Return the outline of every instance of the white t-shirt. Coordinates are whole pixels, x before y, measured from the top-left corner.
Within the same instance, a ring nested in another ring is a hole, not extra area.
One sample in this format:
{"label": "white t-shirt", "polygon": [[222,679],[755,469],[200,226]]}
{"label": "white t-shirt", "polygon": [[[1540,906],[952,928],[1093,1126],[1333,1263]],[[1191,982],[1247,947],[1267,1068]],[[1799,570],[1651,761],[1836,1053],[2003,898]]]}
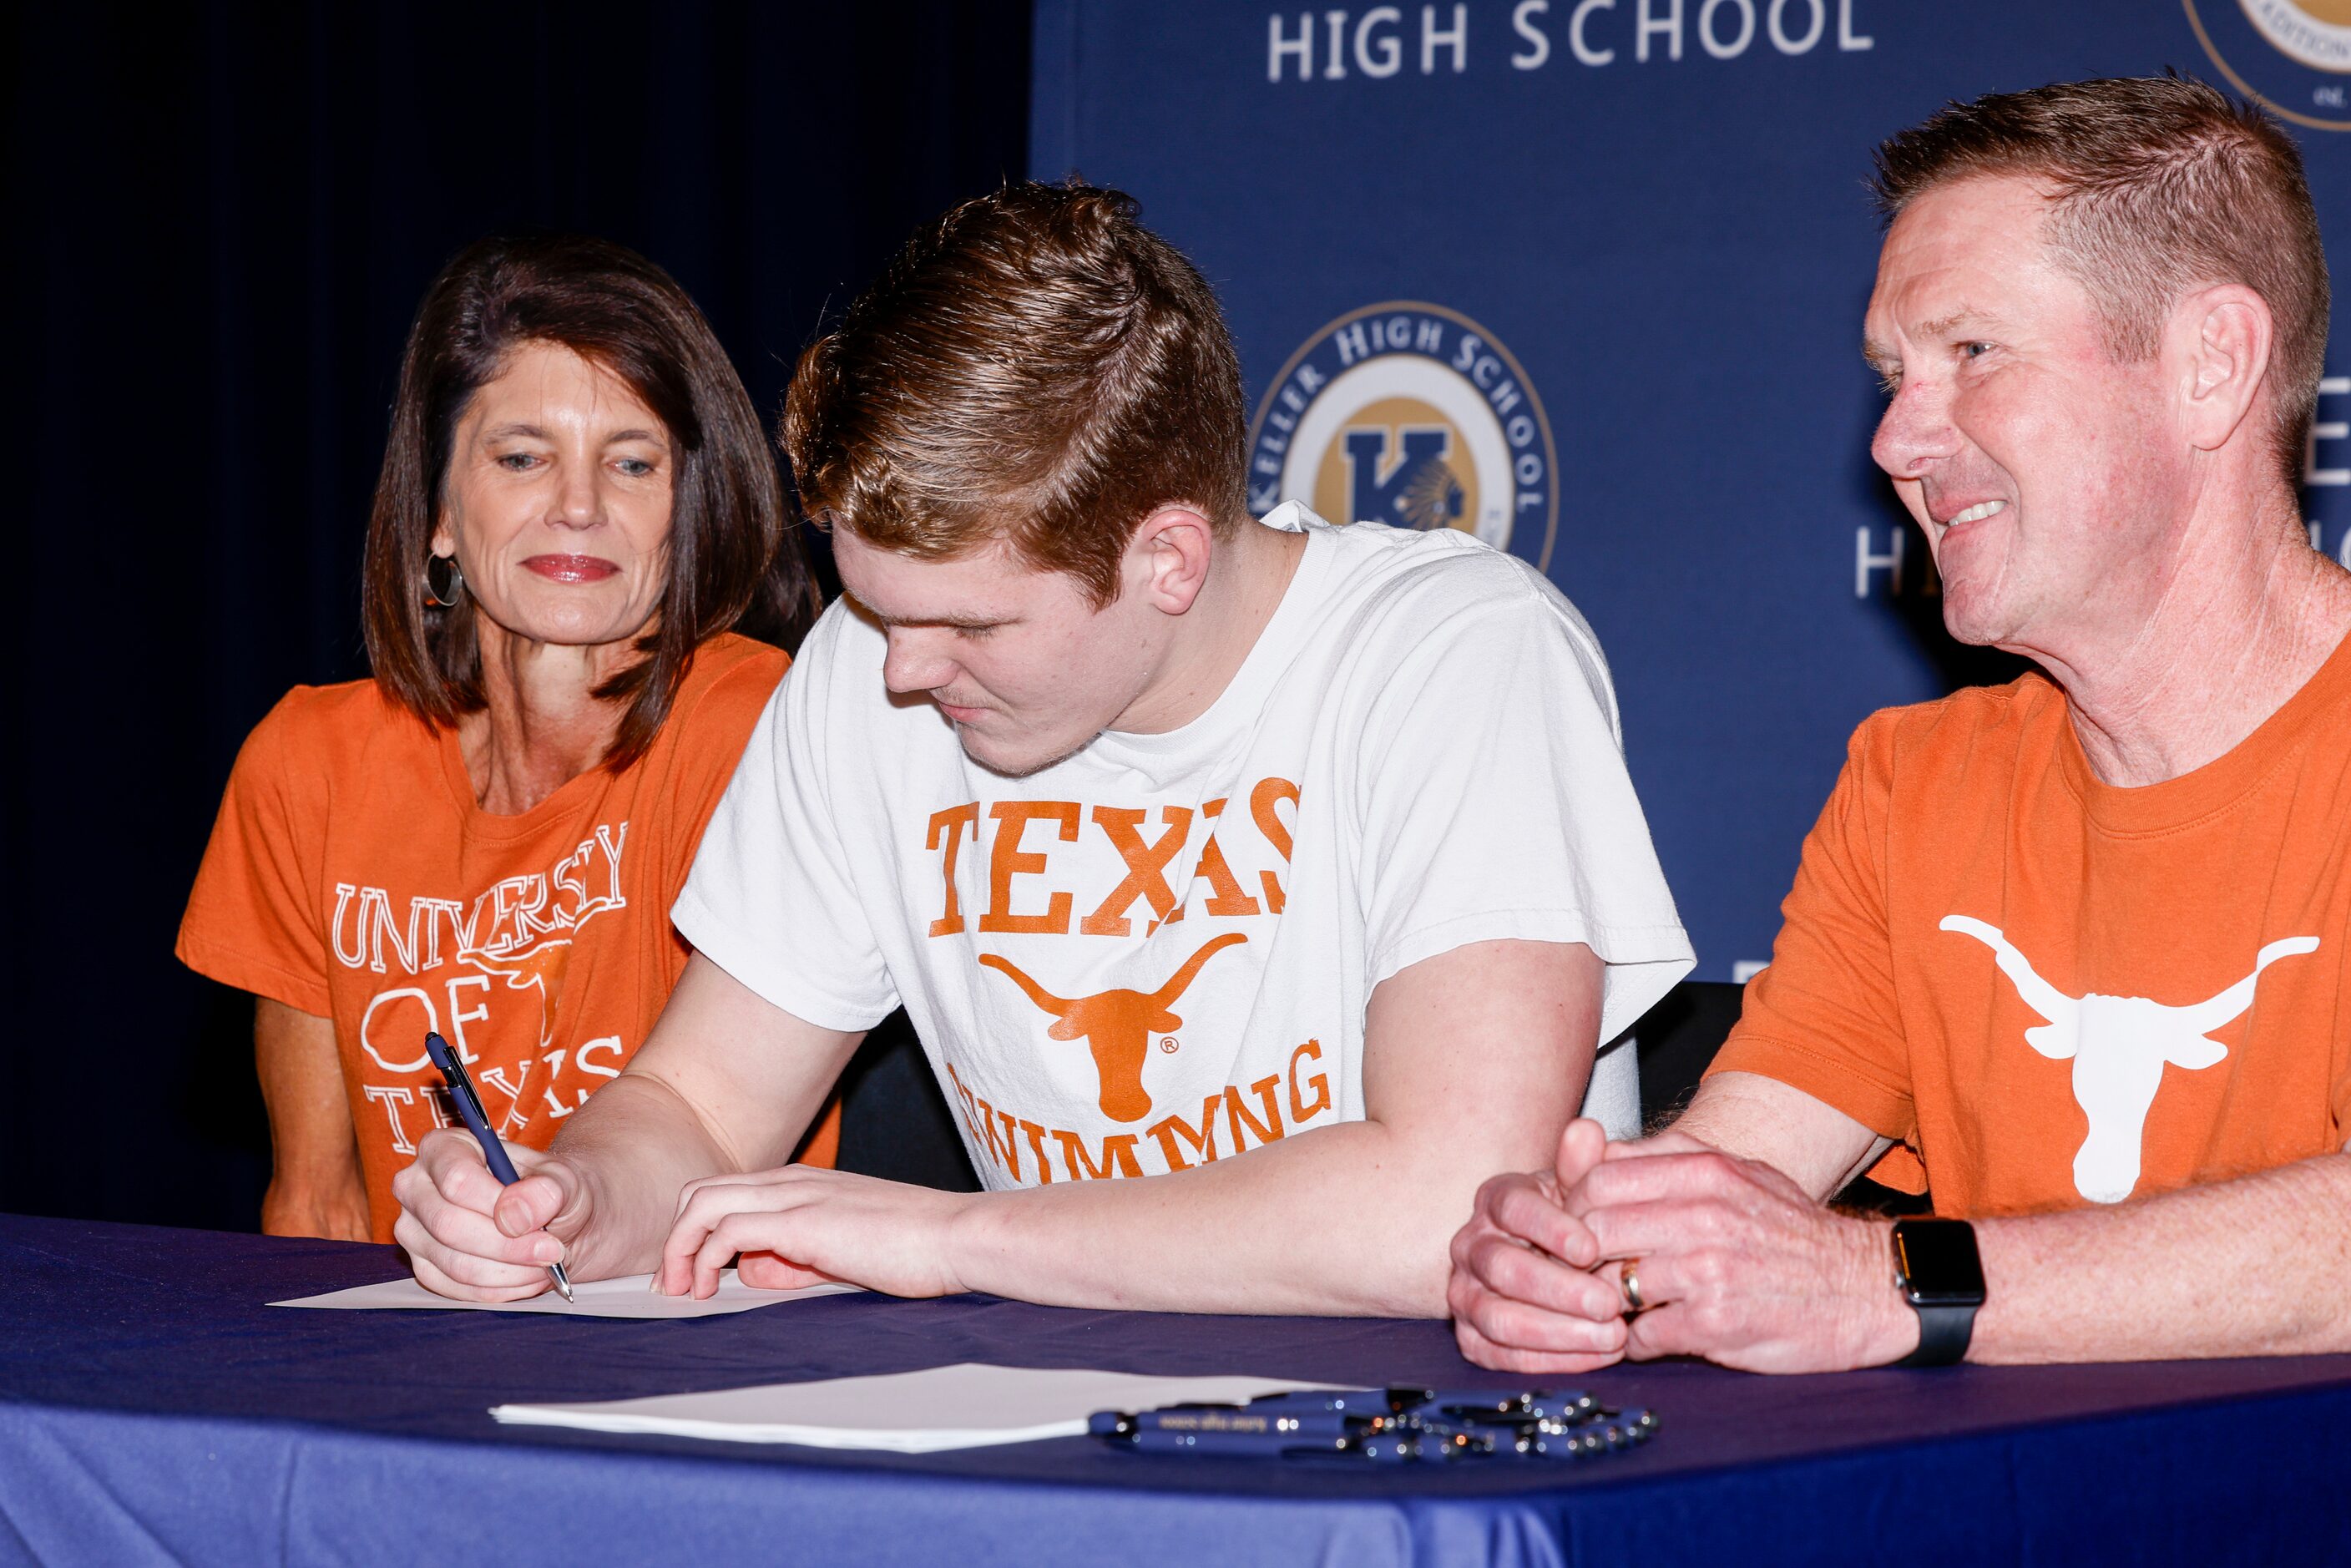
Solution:
{"label": "white t-shirt", "polygon": [[[1469,944],[1507,937],[1587,945],[1606,962],[1601,1040],[1612,1041],[1694,964],[1624,763],[1612,686],[1594,635],[1568,601],[1530,567],[1459,532],[1330,526],[1292,503],[1262,521],[1309,537],[1287,593],[1228,687],[1202,716],[1168,734],[1108,732],[1050,769],[1008,779],[969,758],[934,705],[888,700],[883,630],[842,601],[821,616],[781,684],[708,828],[673,918],[693,946],[767,1000],[820,1028],[862,1031],[904,1002],[956,1116],[974,1166],[989,1187],[1186,1168],[1310,1128],[1364,1118],[1364,1028],[1373,988],[1406,966]],[[1585,1107],[1621,1136],[1638,1125],[1637,1064],[1625,1044],[1601,1055]]]}

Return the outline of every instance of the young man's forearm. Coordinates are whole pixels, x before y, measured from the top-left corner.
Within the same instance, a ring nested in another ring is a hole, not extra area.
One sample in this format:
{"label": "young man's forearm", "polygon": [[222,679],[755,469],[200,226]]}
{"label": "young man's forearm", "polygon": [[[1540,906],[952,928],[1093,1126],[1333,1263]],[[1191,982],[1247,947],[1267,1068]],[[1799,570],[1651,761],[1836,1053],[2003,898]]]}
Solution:
{"label": "young man's forearm", "polygon": [[1364,1082],[1369,1119],[1315,1129],[1185,1171],[1137,1180],[1053,1184],[971,1204],[951,1239],[955,1270],[967,1287],[1060,1304],[1157,1310],[1444,1318],[1450,1243],[1489,1176],[1546,1164],[1591,1081],[1604,985],[1601,961],[1583,945],[1496,939],[1426,958],[1383,980],[1367,1007]]}
{"label": "young man's forearm", "polygon": [[1442,1318],[1449,1243],[1489,1169],[1458,1150],[1411,1150],[1395,1132],[1374,1121],[1320,1128],[1186,1171],[1139,1179],[1070,1182],[974,1198],[951,1237],[952,1268],[964,1287],[1050,1304],[1136,1310]]}
{"label": "young man's forearm", "polygon": [[2344,1353],[2351,1346],[2351,1160],[2339,1154],[2118,1207],[1976,1223],[1989,1294],[1975,1328],[1969,1359],[1987,1363],[2050,1363]]}
{"label": "young man's forearm", "polygon": [[676,1212],[680,1191],[688,1182],[738,1168],[708,1127],[676,1092],[658,1077],[631,1069],[596,1092],[568,1124],[548,1152],[570,1166],[581,1186],[589,1217],[586,1228],[569,1240],[569,1273],[579,1281],[648,1272],[655,1267]]}
{"label": "young man's forearm", "polygon": [[580,1168],[591,1208],[588,1227],[574,1239],[575,1277],[591,1279],[653,1271],[659,1264],[685,1184],[706,1177],[770,1168],[789,1160],[863,1035],[814,1027],[771,1005],[698,952],[690,960],[645,1045],[618,1079],[603,1087],[569,1120],[549,1151]]}

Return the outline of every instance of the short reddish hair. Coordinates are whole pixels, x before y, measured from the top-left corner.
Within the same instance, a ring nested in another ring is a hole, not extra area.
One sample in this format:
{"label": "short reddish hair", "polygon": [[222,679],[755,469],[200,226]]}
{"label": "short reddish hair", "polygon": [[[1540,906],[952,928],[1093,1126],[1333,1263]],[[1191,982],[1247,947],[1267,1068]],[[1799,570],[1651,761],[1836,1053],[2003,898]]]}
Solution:
{"label": "short reddish hair", "polygon": [[1076,578],[1102,605],[1118,596],[1120,562],[1137,526],[1160,506],[1195,507],[1225,534],[1245,517],[1246,436],[1238,361],[1213,290],[1187,259],[1136,221],[1137,204],[1121,192],[1074,183],[1015,184],[962,204],[916,232],[886,271],[799,361],[780,433],[804,510],[820,525],[838,525],[875,547],[925,559],[952,559],[1002,538],[1030,565]]}
{"label": "short reddish hair", "polygon": [[2298,486],[2329,334],[2330,290],[2323,242],[2297,146],[2270,117],[2200,81],[2168,76],[2069,82],[1953,104],[1876,149],[1875,190],[1889,221],[1922,193],[1961,179],[1995,175],[2027,176],[2054,188],[2045,234],[2055,257],[2098,303],[2108,351],[2118,362],[2142,361],[2156,353],[2164,319],[2184,292],[2215,283],[2239,283],[2262,297],[2274,319],[2275,452],[2291,486]]}

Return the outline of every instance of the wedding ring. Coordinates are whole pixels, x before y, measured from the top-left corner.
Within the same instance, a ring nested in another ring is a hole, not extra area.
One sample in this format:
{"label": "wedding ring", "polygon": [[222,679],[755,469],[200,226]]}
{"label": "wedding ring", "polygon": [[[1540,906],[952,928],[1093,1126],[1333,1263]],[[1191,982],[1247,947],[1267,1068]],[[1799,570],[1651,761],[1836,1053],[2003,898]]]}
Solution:
{"label": "wedding ring", "polygon": [[1642,1295],[1637,1276],[1637,1259],[1626,1259],[1620,1267],[1620,1283],[1626,1304],[1623,1316],[1629,1320],[1646,1310],[1646,1306]]}

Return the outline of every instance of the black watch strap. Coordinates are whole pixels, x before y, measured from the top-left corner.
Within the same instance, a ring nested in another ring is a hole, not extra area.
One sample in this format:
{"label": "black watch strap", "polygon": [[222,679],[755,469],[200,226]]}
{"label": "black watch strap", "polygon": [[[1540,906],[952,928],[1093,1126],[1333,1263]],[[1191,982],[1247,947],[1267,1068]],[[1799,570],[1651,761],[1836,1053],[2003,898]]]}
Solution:
{"label": "black watch strap", "polygon": [[1906,1217],[1892,1228],[1896,1285],[1919,1321],[1919,1341],[1916,1351],[1892,1364],[1904,1367],[1946,1366],[1960,1362],[1970,1346],[1975,1315],[1986,1299],[1985,1282],[1972,1226],[1963,1220]]}
{"label": "black watch strap", "polygon": [[1972,1325],[1978,1308],[1974,1304],[1925,1305],[1911,1303],[1919,1322],[1920,1336],[1917,1350],[1892,1364],[1898,1367],[1925,1367],[1952,1365],[1963,1359],[1971,1339]]}

